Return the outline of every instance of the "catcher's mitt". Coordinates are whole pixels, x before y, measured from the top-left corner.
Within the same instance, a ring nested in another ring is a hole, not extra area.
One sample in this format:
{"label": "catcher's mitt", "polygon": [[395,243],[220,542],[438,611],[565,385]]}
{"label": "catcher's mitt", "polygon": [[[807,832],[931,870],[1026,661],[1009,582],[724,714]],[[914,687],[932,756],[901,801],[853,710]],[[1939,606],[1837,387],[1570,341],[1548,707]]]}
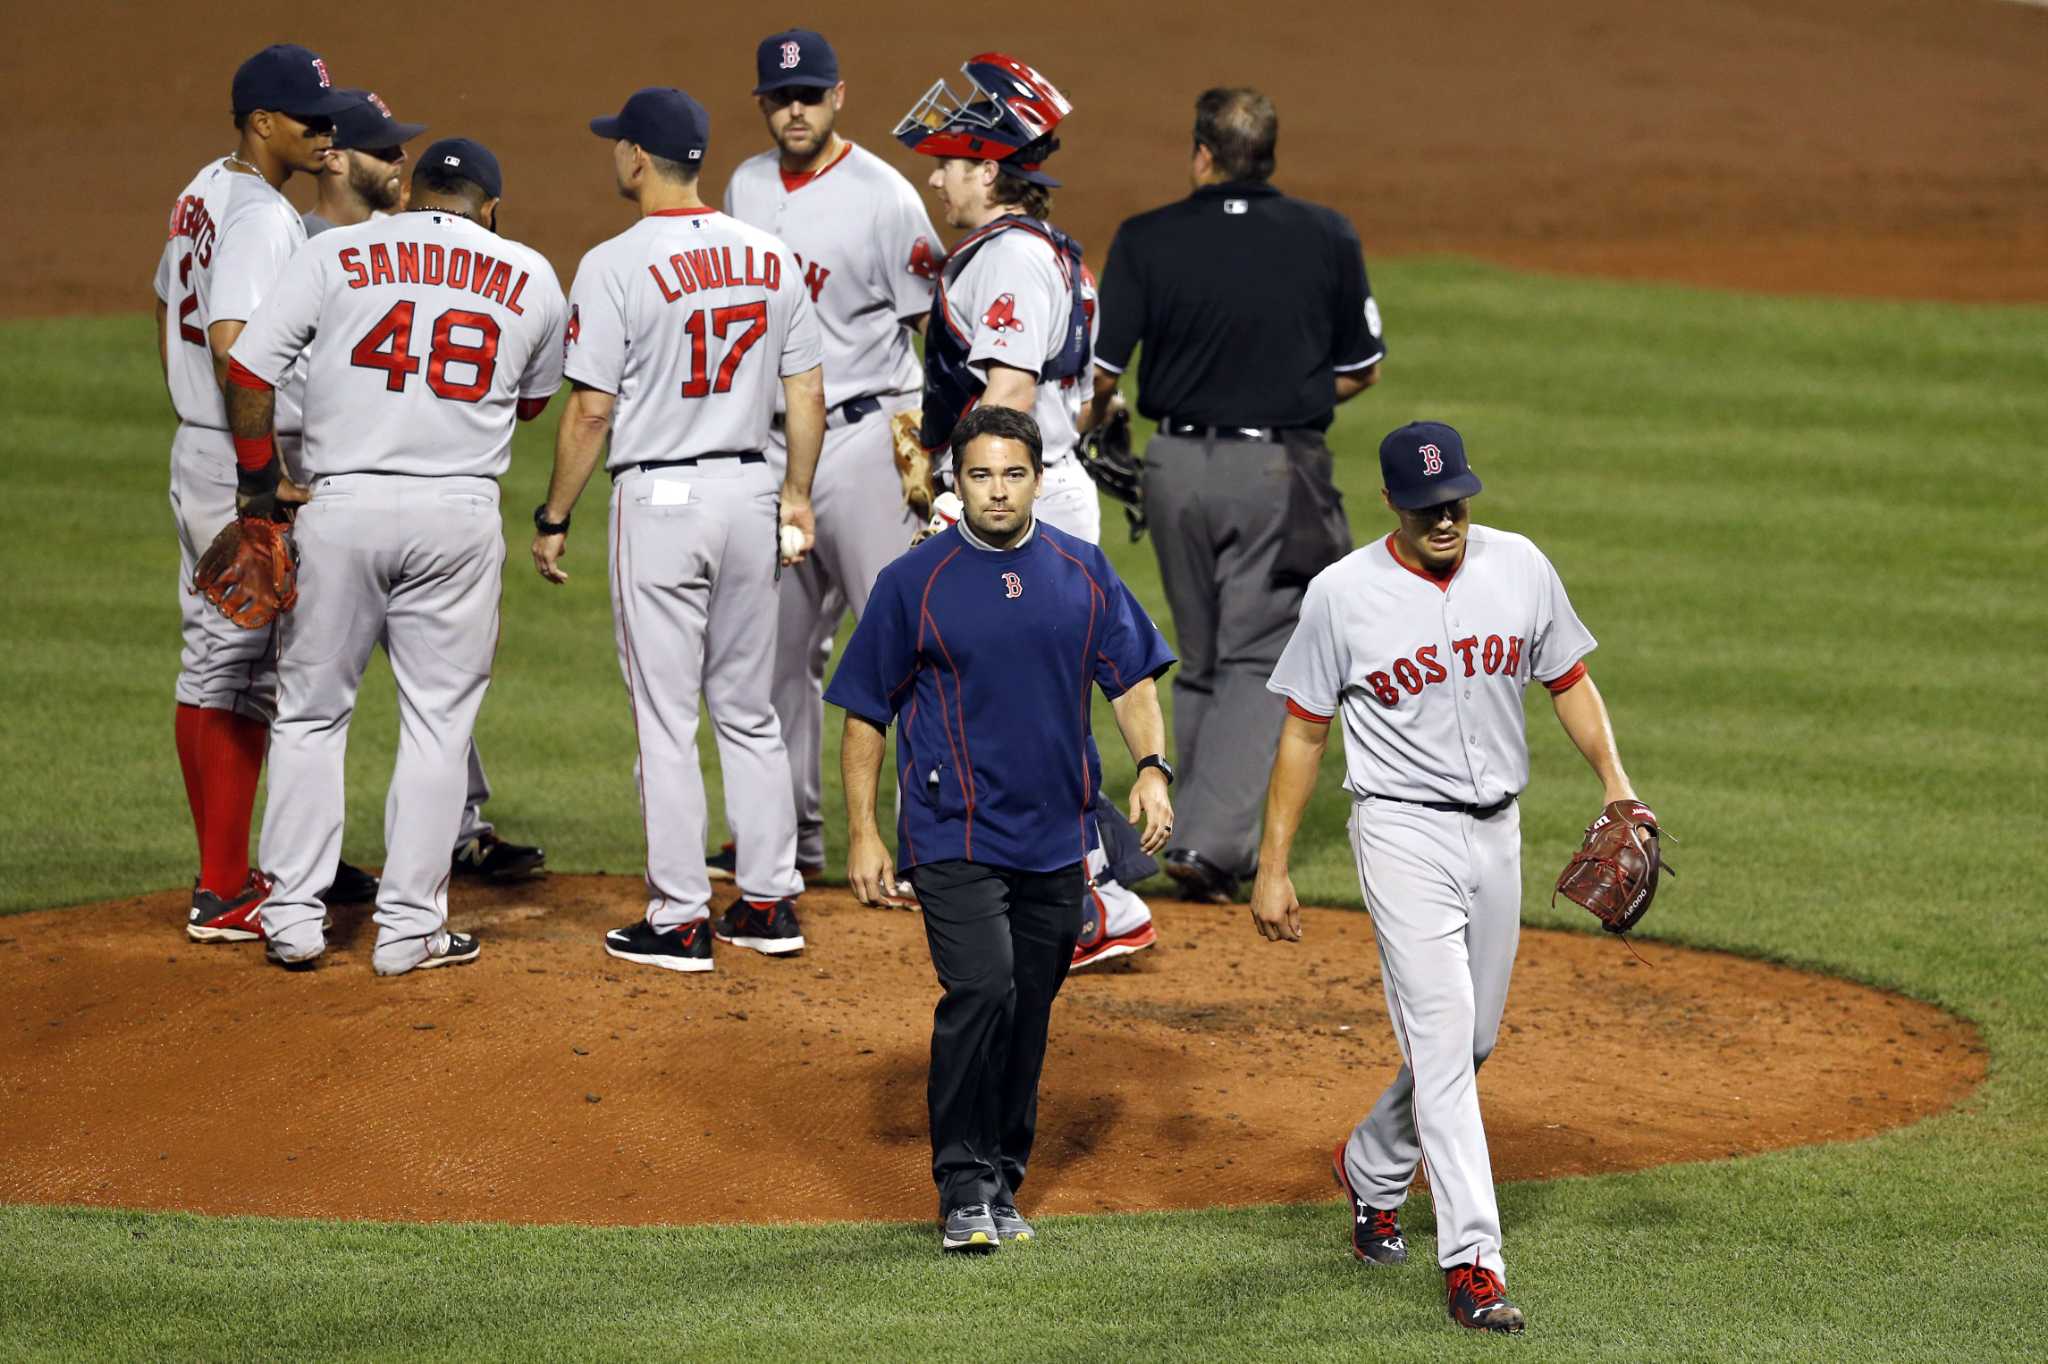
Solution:
{"label": "catcher's mitt", "polygon": [[1592,912],[1609,932],[1622,933],[1633,927],[1648,911],[1655,896],[1660,872],[1671,870],[1661,862],[1659,822],[1650,808],[1638,801],[1626,800],[1609,803],[1587,829],[1583,842],[1558,879],[1552,902],[1559,893]]}
{"label": "catcher's mitt", "polygon": [[1132,446],[1129,409],[1119,405],[1100,423],[1083,436],[1076,450],[1077,457],[1098,488],[1124,505],[1132,541],[1139,540],[1146,527],[1142,486],[1143,464]]}
{"label": "catcher's mitt", "polygon": [[923,414],[917,408],[894,414],[890,423],[895,465],[901,481],[904,504],[919,518],[929,518],[932,509],[933,489],[931,456],[918,437]]}
{"label": "catcher's mitt", "polygon": [[193,587],[233,623],[246,629],[259,629],[271,624],[280,613],[291,610],[297,599],[297,556],[284,523],[259,516],[242,515],[227,524],[216,536],[198,562]]}

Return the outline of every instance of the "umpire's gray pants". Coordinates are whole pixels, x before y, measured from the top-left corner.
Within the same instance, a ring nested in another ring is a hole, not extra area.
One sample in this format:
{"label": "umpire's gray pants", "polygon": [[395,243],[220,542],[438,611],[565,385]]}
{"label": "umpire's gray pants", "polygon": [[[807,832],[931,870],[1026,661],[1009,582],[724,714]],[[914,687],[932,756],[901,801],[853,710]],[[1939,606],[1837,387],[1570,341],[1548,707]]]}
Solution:
{"label": "umpire's gray pants", "polygon": [[648,923],[665,931],[708,916],[710,890],[705,865],[706,799],[696,743],[700,693],[712,723],[724,778],[727,819],[737,846],[736,880],[743,897],[771,902],[803,892],[796,866],[796,817],[788,758],[770,694],[777,625],[775,590],[778,554],[777,479],[765,464],[711,456],[698,465],[623,472],[612,490],[611,584],[617,648],[633,714],[637,746],[636,775],[647,840]]}
{"label": "umpire's gray pants", "polygon": [[1265,791],[1285,712],[1283,700],[1265,688],[1298,616],[1304,587],[1275,588],[1270,578],[1285,533],[1289,480],[1287,449],[1279,442],[1227,442],[1159,435],[1145,449],[1144,498],[1181,661],[1173,674],[1173,723],[1177,765],[1174,847],[1199,852],[1228,873],[1247,873],[1256,853]]}
{"label": "umpire's gray pants", "polygon": [[403,972],[426,958],[446,928],[449,860],[469,789],[467,757],[473,726],[487,687],[498,636],[504,546],[496,481],[490,478],[347,474],[320,478],[292,531],[300,555],[299,602],[279,623],[278,711],[270,734],[268,792],[258,860],[276,884],[261,912],[265,933],[286,960],[316,956],[323,948],[321,891],[331,880],[343,837],[345,746],[362,674],[381,637],[396,681],[401,729],[386,807],[386,855],[377,902],[374,966],[385,973]]}

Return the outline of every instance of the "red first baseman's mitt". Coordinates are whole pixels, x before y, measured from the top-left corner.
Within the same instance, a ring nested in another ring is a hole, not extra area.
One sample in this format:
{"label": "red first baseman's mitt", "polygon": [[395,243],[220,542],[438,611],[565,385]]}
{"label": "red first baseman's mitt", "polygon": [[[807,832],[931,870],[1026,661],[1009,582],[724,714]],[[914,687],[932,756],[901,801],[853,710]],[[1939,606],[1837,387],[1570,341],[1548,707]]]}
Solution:
{"label": "red first baseman's mitt", "polygon": [[1587,829],[1582,845],[1574,854],[1558,880],[1552,900],[1559,894],[1591,911],[1609,932],[1626,933],[1648,912],[1656,892],[1660,872],[1665,871],[1660,852],[1661,829],[1654,813],[1640,801],[1626,800],[1609,803]]}
{"label": "red first baseman's mitt", "polygon": [[199,560],[193,587],[233,623],[246,629],[259,629],[271,624],[280,613],[291,610],[297,600],[297,557],[284,523],[257,516],[239,516],[221,530]]}

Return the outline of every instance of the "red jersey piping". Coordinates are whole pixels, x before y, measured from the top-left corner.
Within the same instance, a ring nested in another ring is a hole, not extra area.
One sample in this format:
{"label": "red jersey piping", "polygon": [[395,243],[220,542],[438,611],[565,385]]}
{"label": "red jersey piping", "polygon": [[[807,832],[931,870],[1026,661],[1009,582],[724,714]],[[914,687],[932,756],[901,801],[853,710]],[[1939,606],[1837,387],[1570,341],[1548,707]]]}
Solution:
{"label": "red jersey piping", "polygon": [[1440,578],[1435,575],[1415,566],[1409,564],[1399,556],[1395,549],[1395,534],[1391,532],[1386,537],[1384,543],[1390,556],[1399,567],[1437,587],[1440,591],[1447,592],[1450,584],[1462,567],[1465,551],[1461,549],[1459,560],[1453,567],[1450,573]]}

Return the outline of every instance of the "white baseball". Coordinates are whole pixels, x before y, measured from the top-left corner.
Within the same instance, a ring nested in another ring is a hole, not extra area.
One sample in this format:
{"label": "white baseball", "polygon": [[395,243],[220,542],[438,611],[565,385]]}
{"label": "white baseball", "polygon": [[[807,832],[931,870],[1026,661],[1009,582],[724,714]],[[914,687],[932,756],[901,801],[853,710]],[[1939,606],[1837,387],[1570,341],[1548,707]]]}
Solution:
{"label": "white baseball", "polygon": [[780,529],[780,547],[783,558],[792,558],[802,553],[804,549],[804,533],[801,528],[793,525],[786,525]]}

